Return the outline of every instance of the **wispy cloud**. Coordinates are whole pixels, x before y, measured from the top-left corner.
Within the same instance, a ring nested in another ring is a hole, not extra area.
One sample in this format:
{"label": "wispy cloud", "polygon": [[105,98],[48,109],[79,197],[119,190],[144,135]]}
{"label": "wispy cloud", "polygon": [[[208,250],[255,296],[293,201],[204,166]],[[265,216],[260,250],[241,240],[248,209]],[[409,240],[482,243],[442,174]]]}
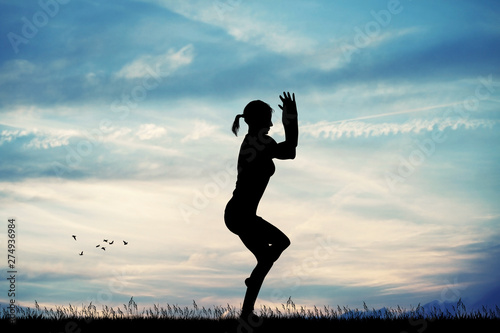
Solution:
{"label": "wispy cloud", "polygon": [[[304,66],[311,67],[327,71],[343,67],[350,62],[347,58],[345,53],[358,52],[362,49],[369,48],[373,49],[404,36],[422,31],[420,27],[413,27],[400,29],[394,28],[365,38],[366,40],[362,47],[356,46],[354,42],[355,34],[349,35],[337,35],[326,43],[319,36],[313,37],[305,31],[297,29],[293,24],[294,18],[288,20],[269,20],[264,11],[255,11],[243,1],[226,2],[184,1],[146,0],[144,1],[156,3],[191,20],[197,21],[212,25],[223,29],[236,40],[266,49],[276,54],[288,56],[300,61]],[[355,49],[344,50],[341,45],[350,45]]]}
{"label": "wispy cloud", "polygon": [[[246,5],[244,1],[236,2],[231,10],[221,10],[221,6],[218,7],[216,2],[196,1],[184,2],[186,1],[171,1],[152,1],[165,7],[192,20],[198,21],[223,28],[232,36],[237,40],[264,47],[278,53],[301,53],[305,50],[310,50],[314,46],[315,42],[298,31],[293,31],[293,28],[281,24],[277,22],[270,22],[262,19],[259,15]],[[229,3],[225,5],[229,9]]]}
{"label": "wispy cloud", "polygon": [[16,129],[14,130],[2,130],[0,133],[0,145],[14,141],[19,138],[30,138],[28,142],[24,144],[24,148],[45,149],[63,146],[68,144],[70,138],[81,134],[75,130],[53,130],[49,132],[43,130],[33,129]]}
{"label": "wispy cloud", "polygon": [[301,132],[317,138],[322,137],[322,138],[337,139],[344,137],[374,137],[393,134],[418,133],[436,129],[440,131],[451,129],[453,130],[462,129],[472,130],[480,128],[491,128],[498,123],[496,120],[484,119],[474,119],[434,118],[429,120],[417,119],[412,120],[402,123],[391,123],[387,122],[381,123],[372,123],[357,121],[327,122],[323,121],[313,124],[306,124],[301,127]]}
{"label": "wispy cloud", "polygon": [[165,76],[170,74],[179,68],[188,65],[193,61],[194,55],[194,49],[193,45],[189,44],[176,51],[173,49],[168,50],[166,53],[154,56],[150,55],[144,55],[121,68],[115,75],[119,78],[131,79],[148,77],[152,75]]}
{"label": "wispy cloud", "polygon": [[202,138],[211,136],[218,128],[218,126],[211,124],[201,120],[196,120],[192,129],[190,133],[180,140],[183,142],[198,140]]}
{"label": "wispy cloud", "polygon": [[409,109],[398,111],[383,113],[373,114],[375,115],[360,116],[355,118],[347,119],[336,121],[336,123],[344,123],[348,121],[356,121],[365,119],[369,119],[378,118],[397,115],[404,114],[419,112],[427,111],[430,110],[439,109],[456,105],[461,104],[461,102],[455,102],[451,103],[421,107]]}
{"label": "wispy cloud", "polygon": [[142,141],[162,138],[168,133],[165,127],[153,124],[140,124],[138,128],[120,127],[114,127],[107,130],[106,133],[100,132],[97,136],[86,130],[82,129],[9,129],[0,131],[0,146],[7,143],[13,143],[18,139],[26,139],[29,141],[23,140],[23,148],[32,149],[46,149],[69,145],[71,140],[83,139],[90,140],[96,144],[100,144],[106,142],[123,142],[123,138],[128,138],[128,141],[132,141],[136,138]]}
{"label": "wispy cloud", "polygon": [[159,138],[167,134],[167,130],[164,127],[158,126],[154,124],[144,124],[139,127],[139,128],[136,134],[141,140],[148,140],[156,138]]}

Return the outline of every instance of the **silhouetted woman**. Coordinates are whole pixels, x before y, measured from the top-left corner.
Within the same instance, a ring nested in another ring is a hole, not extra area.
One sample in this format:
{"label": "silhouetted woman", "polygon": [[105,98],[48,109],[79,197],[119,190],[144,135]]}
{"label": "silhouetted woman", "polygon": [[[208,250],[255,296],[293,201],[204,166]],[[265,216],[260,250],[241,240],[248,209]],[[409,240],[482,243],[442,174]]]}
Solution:
{"label": "silhouetted woman", "polygon": [[278,143],[268,135],[272,123],[271,119],[273,110],[267,103],[257,100],[248,103],[243,113],[236,116],[232,128],[233,132],[236,136],[239,128],[239,119],[243,118],[249,127],[248,132],[243,140],[239,153],[238,162],[238,173],[235,190],[225,209],[224,219],[229,230],[239,236],[243,243],[255,256],[257,260],[257,264],[250,276],[245,281],[247,288],[242,308],[241,317],[246,320],[253,313],[254,305],[264,279],[274,263],[285,249],[290,245],[290,241],[286,235],[277,228],[257,215],[258,204],[275,169],[272,159],[294,159],[296,155],[296,148],[298,141],[298,130],[297,111],[294,94],[284,93],[280,96],[283,106],[279,105],[283,112],[282,119],[285,131],[285,141]]}

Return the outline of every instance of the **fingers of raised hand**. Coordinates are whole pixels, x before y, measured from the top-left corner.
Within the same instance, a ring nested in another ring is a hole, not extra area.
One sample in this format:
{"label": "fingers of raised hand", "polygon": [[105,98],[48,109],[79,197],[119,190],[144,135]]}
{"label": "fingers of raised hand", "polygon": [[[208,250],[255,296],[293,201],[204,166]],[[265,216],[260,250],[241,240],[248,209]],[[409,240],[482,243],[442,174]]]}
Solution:
{"label": "fingers of raised hand", "polygon": [[294,101],[295,98],[293,93],[293,100],[289,92],[288,93],[284,92],[283,93],[283,94],[284,97],[280,96],[282,95],[279,96],[282,102],[289,101]]}
{"label": "fingers of raised hand", "polygon": [[293,92],[291,96],[289,92],[283,92],[283,98],[281,95],[279,96],[284,106],[278,105],[282,111],[284,107],[290,107],[294,108],[295,106],[295,96]]}

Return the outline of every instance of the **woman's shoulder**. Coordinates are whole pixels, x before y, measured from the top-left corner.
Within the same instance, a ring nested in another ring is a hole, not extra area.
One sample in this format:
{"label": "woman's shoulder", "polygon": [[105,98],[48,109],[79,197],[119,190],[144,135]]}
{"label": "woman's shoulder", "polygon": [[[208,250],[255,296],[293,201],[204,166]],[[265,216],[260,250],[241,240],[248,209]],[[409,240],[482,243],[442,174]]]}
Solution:
{"label": "woman's shoulder", "polygon": [[243,155],[251,155],[250,160],[260,155],[268,155],[271,150],[269,149],[277,145],[276,141],[272,137],[268,135],[255,135],[247,134],[244,139],[240,151],[240,157]]}
{"label": "woman's shoulder", "polygon": [[261,134],[257,135],[247,134],[244,139],[243,143],[254,146],[257,145],[272,145],[277,144],[275,140],[270,136],[266,134]]}

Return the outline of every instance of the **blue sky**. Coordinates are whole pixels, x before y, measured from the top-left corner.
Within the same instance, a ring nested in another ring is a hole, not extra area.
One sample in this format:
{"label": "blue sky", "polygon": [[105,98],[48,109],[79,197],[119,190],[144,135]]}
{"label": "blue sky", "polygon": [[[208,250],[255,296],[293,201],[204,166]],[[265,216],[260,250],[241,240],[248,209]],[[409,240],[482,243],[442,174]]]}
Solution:
{"label": "blue sky", "polygon": [[[229,131],[235,115],[251,100],[263,99],[275,109],[271,135],[278,141],[284,138],[278,105],[281,92],[294,91],[298,103],[300,135],[296,160],[276,162],[277,169],[260,204],[259,214],[283,230],[293,243],[272,269],[261,292],[259,304],[280,304],[291,296],[296,304],[362,306],[363,300],[372,307],[424,304],[433,300],[482,304],[500,303],[498,255],[500,251],[499,160],[500,45],[500,5],[495,1],[215,1],[59,1],[1,1],[0,22],[0,216],[18,220],[18,302],[25,305],[60,305],[89,303],[112,306],[124,304],[132,297],[143,307],[158,303],[240,305],[244,294],[244,281],[256,261],[224,224],[223,211],[234,187],[236,158],[241,140]],[[116,241],[102,252],[103,238]],[[6,225],[0,245],[6,250]],[[7,292],[0,294],[0,302],[8,302]],[[4,275],[7,262],[1,262]]]}

